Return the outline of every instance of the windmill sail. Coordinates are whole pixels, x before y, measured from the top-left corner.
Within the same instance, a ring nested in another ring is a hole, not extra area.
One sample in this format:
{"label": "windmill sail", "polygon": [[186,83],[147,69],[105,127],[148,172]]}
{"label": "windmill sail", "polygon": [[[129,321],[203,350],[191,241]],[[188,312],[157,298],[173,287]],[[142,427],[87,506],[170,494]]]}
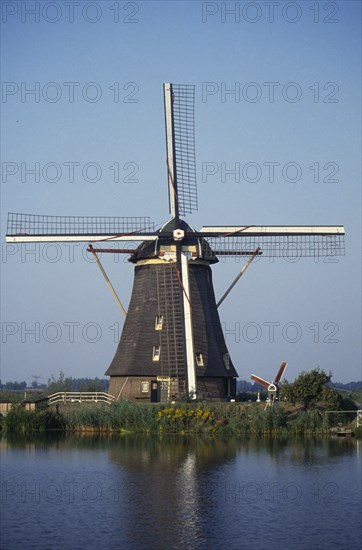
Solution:
{"label": "windmill sail", "polygon": [[164,87],[164,97],[167,159],[169,201],[169,210],[175,221],[173,233],[176,267],[180,285],[179,292],[180,310],[183,318],[182,329],[182,338],[186,360],[187,388],[189,395],[196,396],[196,384],[193,329],[189,288],[188,258],[183,254],[181,242],[185,235],[180,225],[180,216],[191,212],[197,208],[196,168],[195,155],[194,116],[194,99],[195,95],[194,86],[166,83]]}
{"label": "windmill sail", "polygon": [[269,388],[270,384],[271,383],[262,378],[256,375],[252,374],[251,377],[251,379],[255,382],[256,382],[262,386],[266,388]]}
{"label": "windmill sail", "polygon": [[343,226],[217,226],[207,226],[200,229],[199,236],[203,235],[208,244],[212,248],[216,255],[227,256],[252,255],[256,249],[260,247],[260,254],[264,257],[278,257],[289,258],[326,256],[331,257],[344,255],[345,249],[345,230]]}
{"label": "windmill sail", "polygon": [[287,366],[287,363],[284,361],[283,361],[274,380],[274,384],[278,384],[282,378],[282,377]]}
{"label": "windmill sail", "polygon": [[8,213],[6,242],[33,242],[92,241],[112,239],[117,240],[154,240],[155,227],[148,217],[132,217],[56,216],[15,213]]}
{"label": "windmill sail", "polygon": [[198,208],[196,180],[194,117],[195,86],[166,83],[164,87],[165,117],[169,199],[169,208],[171,216],[178,218],[179,214],[184,215],[192,212]]}

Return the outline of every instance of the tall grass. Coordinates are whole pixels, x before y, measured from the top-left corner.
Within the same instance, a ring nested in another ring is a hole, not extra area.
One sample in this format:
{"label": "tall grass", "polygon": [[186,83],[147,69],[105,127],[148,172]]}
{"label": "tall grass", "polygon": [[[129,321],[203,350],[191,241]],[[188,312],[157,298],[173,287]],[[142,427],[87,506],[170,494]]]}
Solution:
{"label": "tall grass", "polygon": [[290,423],[289,432],[295,435],[303,435],[319,433],[328,433],[329,427],[328,418],[319,411],[318,410],[302,411],[294,421]]}
{"label": "tall grass", "polygon": [[7,433],[21,434],[22,435],[37,432],[43,432],[51,430],[64,430],[66,427],[66,422],[64,417],[52,410],[48,409],[37,411],[27,411],[21,407],[13,407],[4,418],[2,422],[2,429]]}
{"label": "tall grass", "polygon": [[69,405],[61,414],[50,409],[38,411],[26,411],[20,407],[14,407],[2,420],[2,429],[8,433],[21,434],[59,430],[146,434],[175,434],[236,435],[259,436],[266,434],[275,435],[328,433],[330,418],[316,410],[299,413],[291,420],[281,406],[264,410],[256,403],[245,406],[223,403],[188,403],[172,405],[167,404],[141,404],[125,401],[110,404],[85,404]]}
{"label": "tall grass", "polygon": [[65,417],[68,429],[77,430],[90,430],[95,429],[101,431],[115,431],[141,433],[150,433],[154,431],[156,424],[154,407],[125,401],[121,401],[110,405],[104,404],[99,404],[95,407],[91,405],[84,404],[73,408],[67,412]]}

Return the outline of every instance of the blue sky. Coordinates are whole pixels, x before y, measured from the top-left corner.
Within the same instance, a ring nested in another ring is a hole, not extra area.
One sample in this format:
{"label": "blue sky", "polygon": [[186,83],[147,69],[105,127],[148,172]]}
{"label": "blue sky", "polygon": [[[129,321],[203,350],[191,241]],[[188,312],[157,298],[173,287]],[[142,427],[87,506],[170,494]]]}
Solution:
{"label": "blue sky", "polygon": [[[300,371],[319,367],[332,372],[335,382],[361,379],[360,321],[361,180],[360,43],[361,25],[360,2],[279,2],[273,10],[269,2],[103,2],[2,2],[2,230],[5,236],[7,211],[59,215],[149,216],[159,225],[168,219],[162,82],[188,83],[196,85],[196,153],[200,210],[186,219],[195,227],[221,224],[346,225],[346,256],[333,263],[304,258],[296,263],[264,259],[253,264],[220,310],[229,350],[241,378],[249,379],[252,372],[271,378],[282,360],[288,360],[287,379],[293,380]],[[28,380],[39,374],[44,382],[61,370],[68,376],[103,376],[114,354],[123,320],[96,266],[84,256],[82,246],[11,246],[2,244],[2,380]],[[102,261],[125,306],[132,290],[133,268],[123,257],[106,256]],[[215,292],[218,298],[242,266],[230,259],[213,267]],[[274,181],[270,173],[271,162],[275,165]]]}

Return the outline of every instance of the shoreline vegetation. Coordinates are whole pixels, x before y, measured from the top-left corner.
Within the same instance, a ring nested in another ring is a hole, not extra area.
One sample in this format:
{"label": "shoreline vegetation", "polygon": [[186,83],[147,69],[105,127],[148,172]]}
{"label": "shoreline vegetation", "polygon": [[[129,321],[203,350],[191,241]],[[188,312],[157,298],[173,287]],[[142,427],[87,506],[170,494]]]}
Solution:
{"label": "shoreline vegetation", "polygon": [[293,407],[281,405],[264,409],[264,404],[250,403],[208,403],[142,404],[126,401],[121,401],[111,404],[70,404],[62,406],[57,410],[53,408],[31,411],[26,411],[22,406],[15,406],[4,416],[0,417],[0,432],[5,435],[27,435],[51,431],[83,433],[153,435],[167,434],[188,435],[231,436],[329,435],[335,427],[351,428],[358,437],[362,437],[362,428],[356,428],[356,414],[343,411],[332,412],[320,407],[306,410],[301,407]]}

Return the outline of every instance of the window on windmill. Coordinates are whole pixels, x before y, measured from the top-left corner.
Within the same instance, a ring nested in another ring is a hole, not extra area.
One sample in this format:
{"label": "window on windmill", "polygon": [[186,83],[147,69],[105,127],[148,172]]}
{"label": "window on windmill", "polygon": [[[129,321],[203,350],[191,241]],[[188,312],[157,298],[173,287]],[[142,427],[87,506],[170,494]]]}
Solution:
{"label": "window on windmill", "polygon": [[203,356],[202,353],[196,353],[196,365],[199,366],[204,366]]}
{"label": "window on windmill", "polygon": [[156,315],[155,322],[155,330],[162,330],[164,317],[162,316],[164,315]]}
{"label": "window on windmill", "polygon": [[159,361],[160,357],[161,346],[153,346],[153,355],[152,357],[153,361]]}
{"label": "window on windmill", "polygon": [[223,359],[225,367],[225,368],[229,370],[230,368],[230,357],[228,352],[227,352],[223,354]]}
{"label": "window on windmill", "polygon": [[141,384],[141,393],[149,393],[149,382],[147,381],[142,381]]}

